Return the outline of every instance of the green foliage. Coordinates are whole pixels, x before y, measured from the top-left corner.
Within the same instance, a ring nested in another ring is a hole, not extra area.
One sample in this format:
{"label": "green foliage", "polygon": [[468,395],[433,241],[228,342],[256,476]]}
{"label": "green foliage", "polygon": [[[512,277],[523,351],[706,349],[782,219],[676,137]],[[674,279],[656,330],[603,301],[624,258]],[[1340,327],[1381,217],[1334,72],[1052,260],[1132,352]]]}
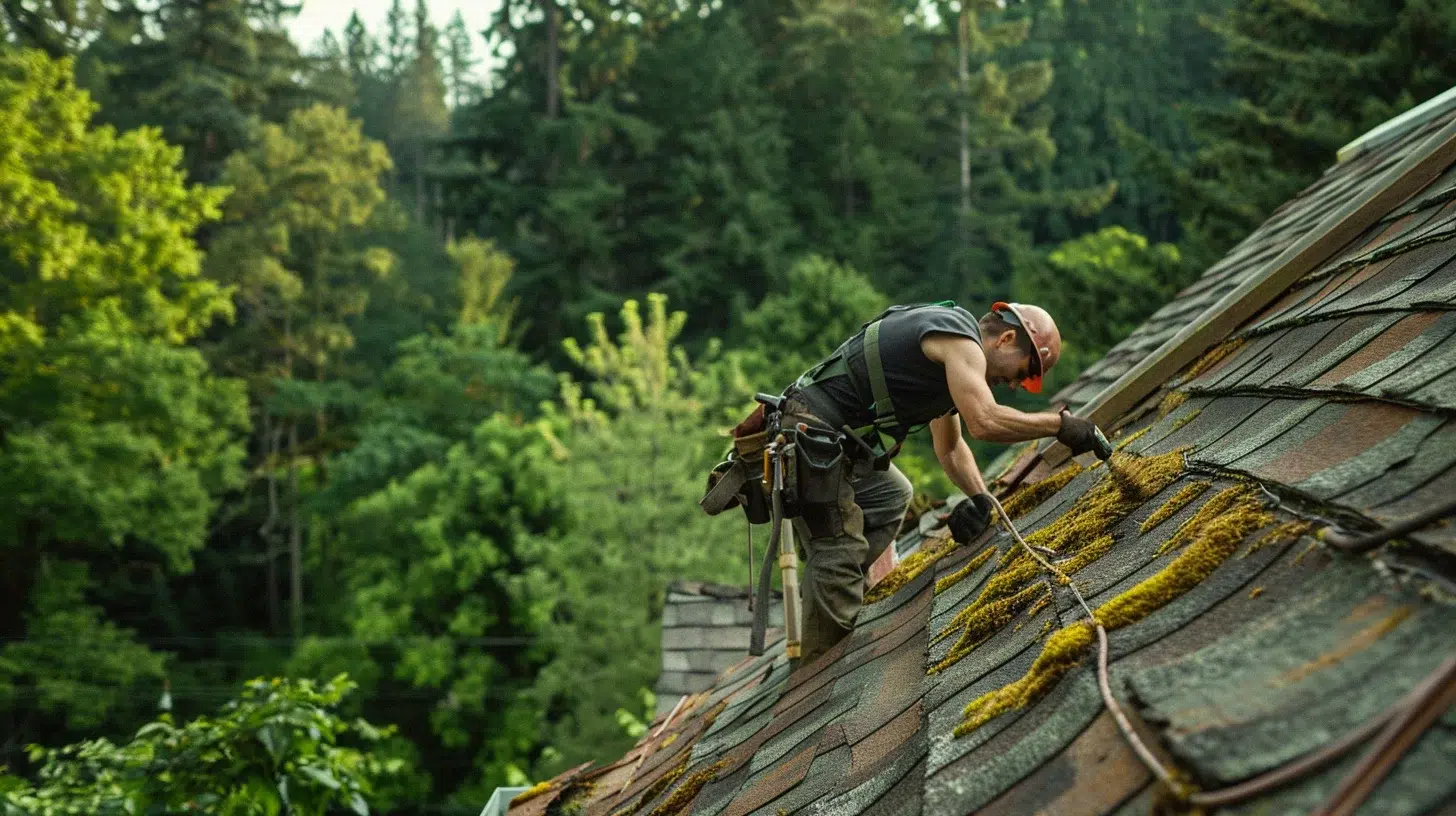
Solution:
{"label": "green foliage", "polygon": [[74,84],[70,60],[53,61],[37,51],[0,51],[0,152],[8,158],[0,182],[0,220],[13,226],[0,235],[0,461],[0,517],[9,590],[0,607],[0,706],[17,717],[7,744],[109,725],[128,710],[137,685],[160,675],[161,660],[91,602],[88,563],[110,564],[121,554],[160,573],[187,570],[204,540],[219,494],[240,482],[242,452],[236,439],[248,426],[241,384],[212,377],[200,353],[182,345],[231,309],[222,287],[199,277],[200,257],[190,233],[215,216],[221,191],[184,185],[177,152],[149,129],[121,134],[89,123],[94,105]]}
{"label": "green foliage", "polygon": [[739,347],[745,349],[741,356],[744,373],[759,390],[778,392],[837,347],[889,304],[887,298],[873,287],[868,279],[853,269],[815,254],[799,260],[788,271],[784,285],[768,295],[753,309],[742,315]]}
{"label": "green foliage", "polygon": [[280,123],[294,110],[320,99],[315,91],[297,81],[310,76],[314,69],[289,39],[283,25],[288,7],[268,0],[161,0],[130,12],[140,18],[136,24],[120,27],[88,50],[107,67],[98,72],[96,92],[102,100],[109,120],[125,128],[146,124],[160,127],[170,143],[184,147],[189,177],[198,181],[215,182],[228,155],[251,144],[259,123]]}
{"label": "green foliage", "polygon": [[392,674],[410,687],[429,691],[435,702],[428,721],[443,750],[474,756],[477,771],[489,777],[503,774],[505,766],[516,759],[540,715],[522,694],[537,660],[537,650],[521,647],[515,640],[539,626],[544,607],[527,594],[523,575],[534,560],[525,546],[526,536],[547,534],[560,524],[563,510],[549,473],[553,449],[537,427],[515,424],[500,416],[479,424],[468,441],[453,444],[443,456],[351,504],[338,524],[349,545],[349,558],[338,570],[346,591],[345,616],[354,635],[364,641],[394,643],[399,651]]}
{"label": "green foliage", "polygon": [[[119,746],[102,737],[57,749],[31,748],[32,760],[42,764],[34,786],[0,775],[0,813],[41,816],[205,812],[230,815],[294,813],[322,815],[343,808],[365,816],[378,782],[401,771],[401,762],[380,760],[368,753],[368,746],[391,733],[361,720],[346,722],[335,711],[353,685],[342,675],[323,685],[304,680],[256,680],[247,684],[241,695],[210,717],[200,717],[177,726],[167,714],[139,729],[130,741]],[[355,748],[341,744],[346,738],[361,745]]]}
{"label": "green foliage", "polygon": [[1044,258],[1016,269],[1016,297],[1040,304],[1054,316],[1064,340],[1062,359],[1049,376],[1046,391],[1051,394],[1072,381],[1083,368],[1101,358],[1109,348],[1131,332],[1193,279],[1175,247],[1168,244],[1151,245],[1145,238],[1113,226],[1064,243]]}
{"label": "green foliage", "polygon": [[232,188],[222,227],[213,242],[208,269],[233,287],[248,316],[242,330],[233,333],[225,347],[225,360],[252,381],[255,389],[265,390],[274,379],[300,377],[323,378],[355,342],[348,321],[365,311],[369,281],[389,274],[396,259],[381,247],[360,247],[353,239],[385,197],[378,179],[391,165],[383,145],[366,138],[342,110],[318,106],[291,114],[286,126],[265,125],[255,146],[230,157],[222,179]]}
{"label": "green foliage", "polygon": [[562,437],[570,456],[554,464],[560,497],[567,514],[558,535],[531,540],[539,566],[528,573],[533,597],[542,604],[543,622],[539,637],[550,658],[536,676],[531,695],[548,715],[537,726],[538,742],[556,749],[538,760],[531,776],[541,778],[591,757],[609,755],[632,744],[618,723],[617,710],[638,707],[637,690],[653,686],[657,672],[661,608],[667,583],[674,579],[733,580],[742,573],[742,529],[725,518],[708,518],[697,506],[704,472],[723,445],[704,421],[705,411],[719,399],[705,360],[692,360],[676,344],[686,315],[667,311],[664,297],[652,296],[645,317],[631,300],[621,309],[621,333],[612,338],[601,315],[593,316],[591,338],[585,346],[569,345],[569,352],[592,377],[586,384],[564,379],[560,415],[567,424]]}

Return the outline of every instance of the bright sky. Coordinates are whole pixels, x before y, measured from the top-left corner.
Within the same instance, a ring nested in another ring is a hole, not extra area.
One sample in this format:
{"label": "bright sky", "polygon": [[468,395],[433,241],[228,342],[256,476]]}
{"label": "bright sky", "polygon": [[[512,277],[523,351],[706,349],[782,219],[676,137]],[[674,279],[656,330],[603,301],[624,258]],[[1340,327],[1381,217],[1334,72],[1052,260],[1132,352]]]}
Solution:
{"label": "bright sky", "polygon": [[[340,36],[351,13],[357,10],[361,19],[371,34],[379,35],[392,0],[303,0],[301,10],[291,23],[290,28],[297,42],[306,49],[314,45],[326,29],[331,29]],[[478,55],[483,52],[478,33],[487,26],[490,17],[499,6],[498,0],[428,0],[427,5],[435,25],[442,30],[456,11],[460,11],[473,38]],[[412,15],[415,5],[414,0],[402,0],[406,12]]]}

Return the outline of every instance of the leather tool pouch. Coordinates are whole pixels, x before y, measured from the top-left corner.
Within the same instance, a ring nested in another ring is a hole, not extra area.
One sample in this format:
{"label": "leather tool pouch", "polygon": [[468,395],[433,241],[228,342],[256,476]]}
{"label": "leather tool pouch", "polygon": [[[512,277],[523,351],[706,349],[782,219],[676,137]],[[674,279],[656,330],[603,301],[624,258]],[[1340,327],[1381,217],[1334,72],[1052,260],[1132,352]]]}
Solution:
{"label": "leather tool pouch", "polygon": [[708,492],[699,503],[707,514],[716,515],[727,509],[742,506],[749,522],[753,524],[765,524],[771,521],[771,507],[768,486],[765,482],[765,450],[774,425],[761,404],[746,419],[732,430],[733,446],[726,459],[714,468],[707,480]]}
{"label": "leather tool pouch", "polygon": [[846,456],[843,443],[843,434],[837,431],[800,425],[792,431],[793,441],[792,471],[794,478],[794,489],[790,492],[798,506],[837,503],[841,484],[846,475]]}

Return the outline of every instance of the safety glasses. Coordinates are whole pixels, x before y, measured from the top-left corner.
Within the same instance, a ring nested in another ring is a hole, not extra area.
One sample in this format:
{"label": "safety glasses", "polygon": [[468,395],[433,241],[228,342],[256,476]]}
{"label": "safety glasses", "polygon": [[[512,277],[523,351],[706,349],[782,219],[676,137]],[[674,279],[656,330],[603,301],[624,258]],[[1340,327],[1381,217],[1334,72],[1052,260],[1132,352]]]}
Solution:
{"label": "safety glasses", "polygon": [[1042,356],[1043,352],[1035,332],[1014,305],[1004,302],[997,302],[992,305],[992,311],[998,313],[1007,323],[1020,329],[1030,341],[1033,350],[1028,367],[1029,375],[1021,380],[1022,385],[1029,393],[1040,394],[1042,389],[1042,377],[1044,372]]}

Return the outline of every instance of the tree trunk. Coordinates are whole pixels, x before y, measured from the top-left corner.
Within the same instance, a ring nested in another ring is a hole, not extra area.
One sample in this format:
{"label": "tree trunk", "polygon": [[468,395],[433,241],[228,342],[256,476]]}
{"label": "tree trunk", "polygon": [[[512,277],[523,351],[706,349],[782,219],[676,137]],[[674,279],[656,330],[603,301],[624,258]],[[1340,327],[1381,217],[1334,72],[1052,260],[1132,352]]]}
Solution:
{"label": "tree trunk", "polygon": [[295,641],[301,636],[303,603],[302,592],[301,528],[299,515],[300,491],[299,486],[297,421],[290,423],[289,434],[290,460],[290,490],[291,494],[289,527],[289,547],[291,578],[291,602],[290,606],[292,633]]}
{"label": "tree trunk", "polygon": [[546,61],[547,75],[546,115],[549,120],[557,117],[559,105],[559,74],[558,33],[560,21],[560,14],[553,0],[541,0],[541,4],[546,13],[548,28],[547,57]]}
{"label": "tree trunk", "polygon": [[275,530],[279,521],[278,486],[274,468],[280,435],[273,429],[270,414],[262,410],[262,466],[266,474],[268,513],[259,531],[264,547],[263,557],[266,568],[266,599],[268,610],[270,633],[276,634],[281,629],[281,616],[275,548]]}
{"label": "tree trunk", "polygon": [[971,206],[971,184],[969,118],[968,108],[969,102],[968,37],[969,13],[962,11],[959,23],[959,57],[960,111],[960,163],[961,167],[960,182],[961,197],[960,218],[960,241],[962,252],[969,245],[968,229]]}

